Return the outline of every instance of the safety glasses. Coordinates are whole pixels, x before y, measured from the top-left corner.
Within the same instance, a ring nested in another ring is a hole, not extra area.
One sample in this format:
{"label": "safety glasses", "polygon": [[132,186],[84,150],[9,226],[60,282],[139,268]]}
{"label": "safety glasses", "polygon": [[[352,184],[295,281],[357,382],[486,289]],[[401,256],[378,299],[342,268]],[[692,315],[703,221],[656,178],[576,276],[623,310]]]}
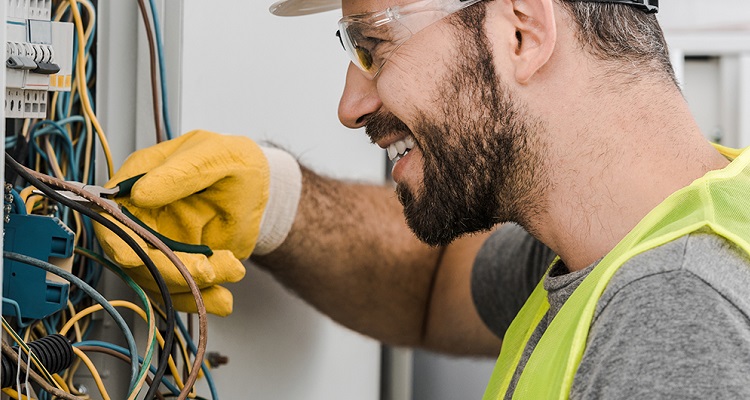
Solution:
{"label": "safety glasses", "polygon": [[[381,11],[346,16],[339,21],[339,29],[336,34],[353,63],[362,70],[369,79],[374,79],[379,73],[389,57],[405,42],[412,36],[439,20],[482,0],[419,0],[405,5],[390,7]],[[618,3],[636,7],[647,13],[657,13],[659,8],[659,0],[571,0],[585,2]]]}
{"label": "safety glasses", "polygon": [[420,0],[406,5],[390,7],[381,11],[347,16],[338,21],[339,29],[336,34],[353,63],[362,70],[369,79],[373,79],[377,76],[388,59],[401,45],[414,35],[432,24],[458,11],[476,3],[482,0]]}

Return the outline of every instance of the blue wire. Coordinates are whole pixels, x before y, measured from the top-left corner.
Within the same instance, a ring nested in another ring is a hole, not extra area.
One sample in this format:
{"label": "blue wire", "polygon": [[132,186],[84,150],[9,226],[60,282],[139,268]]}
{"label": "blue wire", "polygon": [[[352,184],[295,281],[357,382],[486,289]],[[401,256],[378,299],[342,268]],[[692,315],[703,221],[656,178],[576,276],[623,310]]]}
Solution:
{"label": "blue wire", "polygon": [[15,136],[10,136],[5,138],[5,147],[6,149],[10,149],[16,146],[18,142],[18,138]]}
{"label": "blue wire", "polygon": [[[126,349],[122,347],[106,342],[99,341],[95,340],[87,340],[72,344],[76,347],[85,346],[95,346],[102,347],[119,352],[119,353],[130,357],[130,352]],[[165,377],[162,377],[162,382],[173,394],[178,395],[181,391]],[[153,365],[148,368],[153,375],[156,371],[156,369]],[[138,355],[138,359],[141,364],[143,363],[143,358]]]}
{"label": "blue wire", "polygon": [[166,134],[168,140],[173,138],[170,121],[168,107],[168,103],[166,85],[166,80],[164,67],[163,46],[160,30],[159,20],[154,0],[149,0],[154,26],[154,34],[156,38],[157,50],[159,62],[159,70],[161,83],[162,105],[162,111]]}
{"label": "blue wire", "polygon": [[11,191],[10,192],[13,198],[13,205],[15,212],[15,213],[23,215],[27,214],[25,205],[19,194],[15,189],[11,189]]}
{"label": "blue wire", "polygon": [[[68,153],[70,161],[74,159],[74,151],[72,142],[64,128],[57,122],[49,120],[44,120],[35,124],[31,131],[31,136],[30,159],[33,159],[33,150],[36,150],[45,161],[49,161],[43,150],[36,144],[36,138],[45,134],[51,134],[62,137],[66,145],[66,150]],[[71,167],[72,179],[77,181],[77,170]],[[39,128],[45,125],[51,125],[43,128]]]}
{"label": "blue wire", "polygon": [[[189,349],[193,354],[197,354],[197,348],[193,341],[182,320],[179,316],[178,312],[175,311],[175,317],[178,327],[182,334],[186,342]],[[217,390],[211,374],[209,368],[207,368],[205,361],[201,364],[201,369],[205,375],[208,386],[211,393],[212,399],[217,400],[219,399]]]}

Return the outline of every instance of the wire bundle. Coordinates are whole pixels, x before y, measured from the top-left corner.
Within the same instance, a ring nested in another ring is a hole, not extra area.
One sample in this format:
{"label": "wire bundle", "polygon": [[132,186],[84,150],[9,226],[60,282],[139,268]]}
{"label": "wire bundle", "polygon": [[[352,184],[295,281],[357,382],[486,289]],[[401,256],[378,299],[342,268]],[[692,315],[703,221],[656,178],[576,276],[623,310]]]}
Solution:
{"label": "wire bundle", "polygon": [[[25,323],[16,315],[3,320],[3,329],[18,346],[18,353],[3,342],[3,354],[18,367],[15,388],[5,388],[2,392],[14,398],[49,398],[82,399],[90,396],[77,391],[73,377],[82,364],[87,368],[103,399],[111,398],[100,374],[86,352],[103,353],[127,362],[130,367],[128,398],[201,398],[192,390],[201,372],[207,378],[212,398],[218,398],[207,364],[203,362],[207,341],[207,319],[200,292],[189,273],[174,253],[150,233],[131,221],[118,210],[94,196],[64,181],[74,181],[89,184],[94,183],[97,147],[103,151],[109,177],[114,171],[111,153],[103,129],[96,116],[96,106],[93,96],[96,80],[95,52],[96,44],[96,3],[92,0],[61,0],[53,3],[54,21],[68,21],[74,24],[74,66],[71,92],[52,93],[47,119],[29,119],[6,122],[6,181],[16,185],[6,188],[6,213],[33,214],[57,217],[75,232],[75,255],[71,272],[47,262],[4,251],[4,258],[29,265],[59,276],[72,283],[67,308],[41,320]],[[165,254],[184,276],[196,299],[199,323],[198,344],[193,343],[191,336],[172,306],[166,285],[154,263],[129,234],[107,217],[59,194],[56,190],[67,190],[78,194]],[[167,95],[159,20],[153,0],[137,0],[148,38],[150,58],[154,123],[157,142],[172,138],[167,105]],[[112,230],[128,243],[149,270],[161,293],[158,303],[148,297],[141,287],[117,266],[102,256],[94,236],[92,220]],[[71,367],[59,375],[49,373],[26,343],[57,333],[64,334],[72,343],[77,359]],[[122,300],[109,300],[96,290],[104,270],[114,273],[133,290],[140,304]],[[94,314],[101,310],[106,311],[119,329],[127,346],[122,347],[96,339]],[[148,331],[145,344],[137,343],[130,328],[118,309],[128,309],[146,322]],[[184,370],[180,371],[171,350],[176,344]]]}

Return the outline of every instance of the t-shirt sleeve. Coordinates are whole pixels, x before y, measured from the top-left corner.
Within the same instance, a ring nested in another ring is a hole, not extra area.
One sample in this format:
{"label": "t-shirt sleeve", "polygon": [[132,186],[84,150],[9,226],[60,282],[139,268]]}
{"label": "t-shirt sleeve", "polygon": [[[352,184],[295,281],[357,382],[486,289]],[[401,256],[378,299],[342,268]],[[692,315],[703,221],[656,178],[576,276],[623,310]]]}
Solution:
{"label": "t-shirt sleeve", "polygon": [[518,225],[506,224],[487,239],[478,253],[473,265],[471,286],[474,303],[481,318],[491,331],[501,338],[505,335],[506,330],[533,290],[540,281],[556,255],[545,245],[537,240]]}
{"label": "t-shirt sleeve", "polygon": [[608,302],[600,303],[590,331],[586,350],[575,377],[570,399],[628,399],[651,398],[665,399],[750,398],[750,387],[747,383],[750,376],[750,328],[746,315],[711,286],[690,271],[675,270],[642,277],[617,289],[615,294],[610,293]]}

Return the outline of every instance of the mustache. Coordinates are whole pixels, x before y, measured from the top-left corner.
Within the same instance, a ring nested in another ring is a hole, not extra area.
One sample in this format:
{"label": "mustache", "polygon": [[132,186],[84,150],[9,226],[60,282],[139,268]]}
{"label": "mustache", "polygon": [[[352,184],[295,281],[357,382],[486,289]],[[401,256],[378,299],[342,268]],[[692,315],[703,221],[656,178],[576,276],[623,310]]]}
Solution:
{"label": "mustache", "polygon": [[393,114],[389,112],[379,110],[368,117],[365,126],[365,133],[369,136],[370,140],[373,144],[382,139],[396,132],[404,132],[409,134],[413,134],[406,124]]}

